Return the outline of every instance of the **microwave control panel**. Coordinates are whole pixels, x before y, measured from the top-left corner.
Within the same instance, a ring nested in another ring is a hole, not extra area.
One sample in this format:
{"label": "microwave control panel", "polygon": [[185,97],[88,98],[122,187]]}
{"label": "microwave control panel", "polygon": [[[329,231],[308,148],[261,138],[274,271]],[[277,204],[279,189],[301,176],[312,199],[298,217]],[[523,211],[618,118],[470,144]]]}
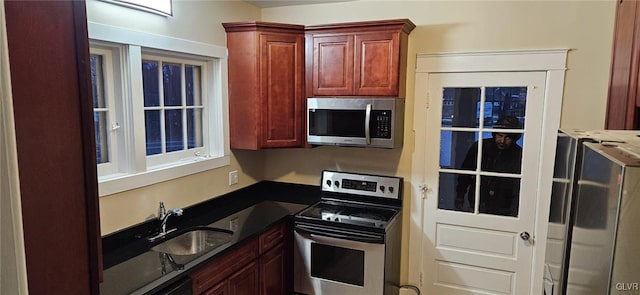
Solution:
{"label": "microwave control panel", "polygon": [[370,130],[371,138],[381,138],[390,139],[392,135],[391,133],[392,127],[392,112],[389,110],[372,110],[371,113],[370,126]]}

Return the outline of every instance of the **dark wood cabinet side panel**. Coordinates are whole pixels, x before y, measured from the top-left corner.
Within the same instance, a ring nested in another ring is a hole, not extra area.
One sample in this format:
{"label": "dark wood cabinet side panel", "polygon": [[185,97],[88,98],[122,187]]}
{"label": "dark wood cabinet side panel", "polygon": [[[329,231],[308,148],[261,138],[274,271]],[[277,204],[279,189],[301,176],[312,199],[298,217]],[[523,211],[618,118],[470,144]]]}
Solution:
{"label": "dark wood cabinet side panel", "polygon": [[257,51],[258,49],[257,32],[232,32],[227,34],[227,45],[229,54],[228,58],[229,110],[229,128],[230,144],[231,148],[252,149],[258,149],[259,128],[260,112],[258,96],[259,92],[258,77],[258,60]]}
{"label": "dark wood cabinet side panel", "polygon": [[[614,36],[612,63],[607,112],[606,117],[606,129],[629,129],[629,124],[632,124],[633,116],[629,117],[628,113],[630,100],[635,103],[635,96],[637,81],[637,64],[634,68],[634,52],[640,49],[636,47],[635,34],[636,36],[637,1],[625,1],[618,3]],[[636,76],[636,80],[631,78]]]}
{"label": "dark wood cabinet side panel", "polygon": [[303,35],[290,35],[260,34],[261,54],[261,76],[262,107],[265,114],[262,118],[262,147],[270,147],[302,146],[302,106],[303,92],[304,50]]}
{"label": "dark wood cabinet side panel", "polygon": [[85,16],[84,1],[5,1],[6,23],[9,54],[20,182],[21,200],[29,294],[98,294],[98,279],[97,236],[91,236],[98,232],[97,213],[87,211],[97,207],[97,181],[95,177],[95,150],[91,151],[92,132],[87,132],[87,127],[92,126],[92,121],[86,121],[92,115],[90,91],[87,85],[90,76],[86,75],[88,59],[88,47],[83,48],[87,38],[86,27],[81,26]]}
{"label": "dark wood cabinet side panel", "polygon": [[353,95],[354,53],[354,41],[352,35],[339,35],[337,36],[314,36],[313,87],[313,93],[316,95]]}
{"label": "dark wood cabinet side panel", "polygon": [[409,38],[408,33],[401,32],[399,38],[399,49],[400,57],[399,55],[398,86],[398,91],[397,96],[400,98],[405,98],[406,96],[407,67],[408,51],[408,40]]}

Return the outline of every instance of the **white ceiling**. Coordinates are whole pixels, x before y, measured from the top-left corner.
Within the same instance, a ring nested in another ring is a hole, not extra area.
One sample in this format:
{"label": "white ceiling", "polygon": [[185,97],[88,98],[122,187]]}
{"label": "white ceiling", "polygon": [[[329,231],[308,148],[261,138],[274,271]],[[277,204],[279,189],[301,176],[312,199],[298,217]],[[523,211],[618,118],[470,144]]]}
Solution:
{"label": "white ceiling", "polygon": [[284,6],[299,5],[318,4],[334,2],[343,2],[356,1],[354,0],[244,0],[247,2],[258,7],[262,8],[279,7]]}

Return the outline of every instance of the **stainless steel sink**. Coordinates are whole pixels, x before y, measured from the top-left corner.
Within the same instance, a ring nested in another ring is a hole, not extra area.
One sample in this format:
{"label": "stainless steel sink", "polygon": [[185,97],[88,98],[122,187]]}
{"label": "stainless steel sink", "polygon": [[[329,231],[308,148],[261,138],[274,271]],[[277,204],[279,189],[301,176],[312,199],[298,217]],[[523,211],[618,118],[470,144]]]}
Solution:
{"label": "stainless steel sink", "polygon": [[174,255],[191,255],[216,248],[230,241],[233,234],[233,232],[228,230],[218,228],[206,227],[196,227],[190,229],[183,233],[159,244],[150,249],[154,251]]}

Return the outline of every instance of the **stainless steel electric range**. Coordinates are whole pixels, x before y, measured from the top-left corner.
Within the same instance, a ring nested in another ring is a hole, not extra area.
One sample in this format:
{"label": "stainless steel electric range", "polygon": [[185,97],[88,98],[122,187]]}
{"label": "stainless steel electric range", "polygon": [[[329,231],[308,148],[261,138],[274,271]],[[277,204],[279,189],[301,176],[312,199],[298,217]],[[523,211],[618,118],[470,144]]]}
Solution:
{"label": "stainless steel electric range", "polygon": [[295,225],[294,290],[299,294],[318,295],[322,294],[351,295],[398,294],[399,290],[402,189],[403,178],[397,177],[330,171],[324,170],[322,174],[321,183],[322,197],[320,201],[295,216]]}

